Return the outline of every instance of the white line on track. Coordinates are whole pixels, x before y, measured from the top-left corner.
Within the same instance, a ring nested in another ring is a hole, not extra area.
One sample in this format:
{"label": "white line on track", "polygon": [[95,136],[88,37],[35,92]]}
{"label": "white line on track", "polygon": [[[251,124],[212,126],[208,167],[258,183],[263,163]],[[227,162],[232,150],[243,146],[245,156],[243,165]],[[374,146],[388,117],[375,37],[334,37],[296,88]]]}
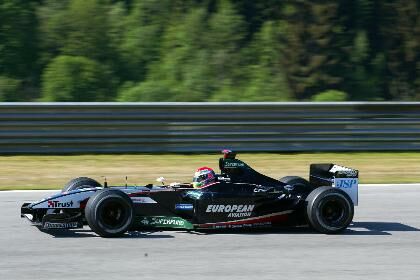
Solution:
{"label": "white line on track", "polygon": [[11,192],[19,193],[19,192],[23,193],[40,192],[58,192],[62,190],[59,189],[51,189],[47,190],[8,190],[0,191],[0,194],[5,193],[13,193]]}
{"label": "white line on track", "polygon": [[420,183],[404,183],[400,184],[394,183],[396,184],[359,184],[359,187],[409,187],[411,186],[416,187],[420,187]]}

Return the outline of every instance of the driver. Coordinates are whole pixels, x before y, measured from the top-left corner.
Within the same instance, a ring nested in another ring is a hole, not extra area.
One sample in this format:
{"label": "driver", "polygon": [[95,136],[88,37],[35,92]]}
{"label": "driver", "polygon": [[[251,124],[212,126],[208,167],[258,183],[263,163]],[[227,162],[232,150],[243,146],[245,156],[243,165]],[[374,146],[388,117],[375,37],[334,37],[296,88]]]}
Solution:
{"label": "driver", "polygon": [[206,186],[212,183],[216,182],[216,175],[213,169],[212,169],[208,167],[202,167],[197,169],[194,175],[193,180],[193,187],[196,188],[201,188]]}

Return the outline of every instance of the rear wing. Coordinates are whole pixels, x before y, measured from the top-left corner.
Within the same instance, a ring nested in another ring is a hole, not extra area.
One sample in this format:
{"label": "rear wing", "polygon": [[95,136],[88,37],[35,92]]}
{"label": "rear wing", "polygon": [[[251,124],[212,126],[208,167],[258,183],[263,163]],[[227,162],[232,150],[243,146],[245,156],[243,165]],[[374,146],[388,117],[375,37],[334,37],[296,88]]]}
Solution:
{"label": "rear wing", "polygon": [[310,183],[315,187],[326,186],[330,186],[338,188],[344,191],[349,195],[353,202],[356,207],[358,204],[358,170],[353,169],[346,167],[330,163],[326,164],[310,164]]}

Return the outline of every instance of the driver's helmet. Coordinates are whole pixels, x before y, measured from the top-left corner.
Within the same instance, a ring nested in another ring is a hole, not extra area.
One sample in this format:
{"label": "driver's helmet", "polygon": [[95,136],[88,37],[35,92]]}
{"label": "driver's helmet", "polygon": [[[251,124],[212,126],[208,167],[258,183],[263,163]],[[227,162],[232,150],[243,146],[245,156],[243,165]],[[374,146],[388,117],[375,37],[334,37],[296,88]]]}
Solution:
{"label": "driver's helmet", "polygon": [[212,169],[208,167],[202,167],[197,169],[194,175],[193,180],[193,187],[196,188],[200,188],[210,184],[216,181],[216,175],[213,169]]}

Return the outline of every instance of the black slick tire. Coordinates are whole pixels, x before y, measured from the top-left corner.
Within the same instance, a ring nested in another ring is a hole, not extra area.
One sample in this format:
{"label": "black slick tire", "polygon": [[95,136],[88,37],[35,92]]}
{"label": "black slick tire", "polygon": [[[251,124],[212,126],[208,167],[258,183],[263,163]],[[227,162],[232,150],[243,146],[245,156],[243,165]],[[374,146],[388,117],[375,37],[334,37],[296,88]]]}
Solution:
{"label": "black slick tire", "polygon": [[85,209],[85,216],[88,224],[93,231],[102,237],[117,237],[123,235],[126,231],[130,229],[134,219],[133,205],[132,201],[128,196],[128,195],[121,191],[116,189],[110,189],[106,188],[97,192],[89,199]]}
{"label": "black slick tire", "polygon": [[342,190],[328,186],[324,186],[315,189],[306,197],[306,216],[309,224],[312,228],[321,233],[332,234],[338,233],[347,228],[352,221],[354,213],[354,205],[350,197]]}
{"label": "black slick tire", "polygon": [[280,177],[279,181],[286,184],[293,186],[294,185],[302,185],[306,187],[310,187],[310,183],[305,179],[301,177],[297,176],[286,176],[281,178]]}
{"label": "black slick tire", "polygon": [[66,192],[71,191],[78,189],[90,187],[102,187],[102,185],[98,182],[95,180],[88,177],[79,177],[71,180],[63,187],[62,192]]}

